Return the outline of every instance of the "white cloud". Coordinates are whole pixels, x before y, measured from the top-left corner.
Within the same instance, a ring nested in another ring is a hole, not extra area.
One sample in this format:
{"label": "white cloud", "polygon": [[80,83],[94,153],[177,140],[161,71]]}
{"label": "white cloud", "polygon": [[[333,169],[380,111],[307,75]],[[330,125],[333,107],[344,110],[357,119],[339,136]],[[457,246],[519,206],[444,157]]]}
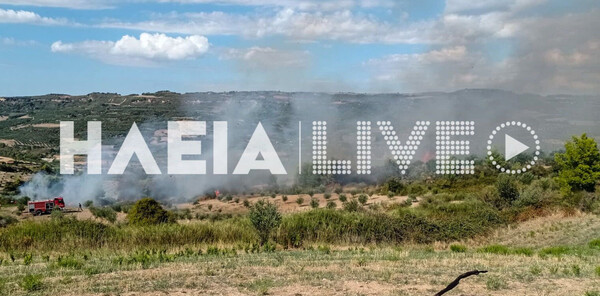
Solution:
{"label": "white cloud", "polygon": [[[419,22],[400,27],[379,20],[373,16],[358,14],[348,10],[329,12],[309,12],[286,8],[277,11],[273,14],[230,14],[221,12],[203,13],[173,13],[157,15],[151,21],[133,22],[125,22],[111,21],[98,25],[107,28],[120,28],[144,31],[155,31],[167,33],[217,35],[236,35],[248,38],[259,38],[271,36],[283,36],[297,41],[334,40],[356,43],[407,43],[411,44],[440,42],[440,40],[432,40],[428,34],[433,28],[434,22]],[[439,39],[444,36],[435,36]]]}
{"label": "white cloud", "polygon": [[467,0],[446,0],[445,13],[457,13],[480,14],[484,14],[493,11],[517,11],[544,3],[547,0],[481,0],[477,1]]}
{"label": "white cloud", "polygon": [[64,19],[60,19],[45,17],[43,17],[36,13],[30,11],[18,10],[4,9],[0,9],[0,23],[8,23],[27,24],[50,25],[64,25],[68,24],[68,21]]}
{"label": "white cloud", "polygon": [[382,7],[393,7],[396,3],[392,0],[125,0],[121,1],[113,0],[0,0],[0,4],[27,6],[58,7],[76,9],[101,9],[114,8],[123,3],[168,3],[191,4],[207,4],[245,6],[284,7],[302,10],[326,10],[330,11],[354,8],[355,7],[363,8]]}
{"label": "white cloud", "polygon": [[164,34],[156,34],[142,33],[139,38],[126,35],[116,42],[110,41],[87,41],[76,43],[64,43],[60,41],[54,42],[51,46],[52,52],[71,53],[75,53],[87,55],[101,60],[108,63],[143,66],[156,64],[157,62],[172,61],[197,58],[205,54],[209,48],[209,41],[203,36],[195,35],[184,37],[170,37]]}
{"label": "white cloud", "polygon": [[14,5],[23,6],[29,6],[52,7],[57,7],[77,9],[98,9],[113,8],[112,4],[115,4],[115,1],[109,0],[0,0],[0,4]]}
{"label": "white cloud", "polygon": [[244,67],[253,70],[258,70],[263,71],[267,70],[280,69],[299,68],[306,67],[309,62],[310,56],[308,52],[304,51],[288,51],[276,49],[269,47],[253,47],[246,49],[227,49],[221,57],[224,59],[232,59],[237,61],[244,65]]}
{"label": "white cloud", "polygon": [[0,38],[0,44],[8,46],[33,46],[37,44],[37,42],[33,40],[18,40],[12,37],[4,37]]}

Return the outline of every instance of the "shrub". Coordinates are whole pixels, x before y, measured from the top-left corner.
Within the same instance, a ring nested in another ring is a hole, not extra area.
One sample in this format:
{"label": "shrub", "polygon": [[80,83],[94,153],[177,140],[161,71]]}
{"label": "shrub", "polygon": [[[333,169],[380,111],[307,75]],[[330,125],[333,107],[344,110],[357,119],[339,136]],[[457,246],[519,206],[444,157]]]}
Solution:
{"label": "shrub", "polygon": [[558,181],[564,194],[573,191],[580,191],[584,190],[590,192],[595,191],[595,187],[600,177],[600,152],[594,139],[588,138],[585,133],[580,137],[573,137],[572,140],[565,143],[565,152],[555,154],[555,161],[556,165],[559,170]]}
{"label": "shrub", "polygon": [[319,207],[319,203],[318,199],[314,198],[312,198],[310,202],[310,206],[314,209]]}
{"label": "shrub", "polygon": [[595,272],[596,276],[600,277],[600,266],[598,266],[595,268]]}
{"label": "shrub", "polygon": [[450,245],[450,250],[453,252],[459,253],[463,253],[467,251],[467,250],[466,246],[457,244],[454,244]]}
{"label": "shrub", "polygon": [[282,201],[287,202],[288,198],[288,196],[287,195],[283,195],[282,197]]}
{"label": "shrub", "polygon": [[17,208],[19,212],[23,212],[25,210],[26,206],[20,203],[17,205]]}
{"label": "shrub", "polygon": [[365,194],[360,194],[358,198],[358,201],[363,205],[365,205],[366,204],[368,200],[368,196]]}
{"label": "shrub", "polygon": [[324,197],[326,200],[331,198],[331,194],[330,193],[326,193],[325,192]]}
{"label": "shrub", "polygon": [[90,212],[97,218],[105,219],[111,223],[115,223],[117,218],[117,215],[115,211],[110,207],[100,207],[100,208],[92,206],[93,207],[89,207]]}
{"label": "shrub", "polygon": [[122,210],[122,204],[118,203],[115,203],[109,206],[111,207],[113,211],[118,212],[122,212],[123,208]]}
{"label": "shrub", "polygon": [[276,194],[274,193],[273,192],[270,196],[272,197],[270,198],[274,198],[272,199],[276,198]]}
{"label": "shrub", "polygon": [[391,192],[397,194],[401,193],[405,188],[404,184],[400,178],[395,177],[387,180],[383,185],[383,190],[388,193]]}
{"label": "shrub", "polygon": [[244,207],[249,208],[251,207],[251,204],[249,200],[247,199],[246,198],[243,202]]}
{"label": "shrub", "polygon": [[22,280],[19,285],[25,290],[29,292],[32,292],[42,290],[43,286],[42,280],[42,276],[40,275],[27,274]]}
{"label": "shrub", "polygon": [[85,206],[83,207],[89,207],[93,205],[93,201],[92,200],[88,200],[86,201],[85,201],[83,205]]}
{"label": "shrub", "polygon": [[329,209],[335,209],[337,206],[335,202],[333,201],[328,201],[326,207]]}
{"label": "shrub", "polygon": [[59,209],[53,209],[51,213],[51,219],[61,219],[65,217],[64,213]]}
{"label": "shrub", "polygon": [[344,194],[340,194],[339,196],[339,200],[342,202],[346,202],[347,200],[347,196]]}
{"label": "shrub", "polygon": [[298,205],[302,205],[304,202],[304,198],[300,197],[298,197],[296,201],[296,202]]}
{"label": "shrub", "polygon": [[360,206],[358,202],[355,199],[351,199],[353,200],[344,203],[343,206],[344,210],[350,212],[355,212],[359,210]]}
{"label": "shrub", "polygon": [[250,221],[258,233],[260,240],[262,246],[267,242],[271,234],[271,232],[281,224],[282,217],[277,208],[274,204],[260,200],[254,205],[252,207],[249,214]]}
{"label": "shrub", "polygon": [[519,175],[519,179],[523,184],[527,185],[531,184],[535,177],[531,172],[526,172],[526,173]]}
{"label": "shrub", "polygon": [[18,222],[18,219],[8,215],[0,215],[0,228],[6,227],[10,225]]}
{"label": "shrub", "polygon": [[174,223],[175,219],[173,214],[167,211],[155,200],[151,198],[143,198],[136,202],[133,206],[128,213],[127,217],[130,224],[143,225],[153,225],[165,223]]}
{"label": "shrub", "polygon": [[496,183],[496,188],[500,197],[508,204],[510,204],[516,200],[519,196],[519,192],[517,184],[515,180],[512,176],[505,174],[500,174]]}

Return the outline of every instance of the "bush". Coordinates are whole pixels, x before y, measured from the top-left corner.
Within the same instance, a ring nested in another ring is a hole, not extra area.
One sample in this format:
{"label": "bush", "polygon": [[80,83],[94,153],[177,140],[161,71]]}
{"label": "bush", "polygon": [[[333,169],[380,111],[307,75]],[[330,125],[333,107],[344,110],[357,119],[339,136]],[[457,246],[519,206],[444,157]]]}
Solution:
{"label": "bush", "polygon": [[344,194],[340,194],[339,196],[339,200],[342,202],[346,202],[347,200],[347,196]]}
{"label": "bush", "polygon": [[526,207],[530,206],[539,208],[543,206],[542,200],[544,196],[544,191],[540,187],[534,186],[528,186],[522,193],[514,202],[513,204],[518,207]]}
{"label": "bush", "polygon": [[27,274],[22,280],[19,285],[25,290],[29,292],[32,292],[42,290],[43,286],[42,280],[42,276],[41,275],[37,275]]}
{"label": "bush", "polygon": [[249,216],[251,223],[258,233],[260,240],[261,245],[264,245],[268,241],[271,234],[274,229],[278,227],[281,223],[282,217],[277,208],[274,204],[260,200],[254,205],[252,207],[250,211]]}
{"label": "bush", "polygon": [[343,206],[344,210],[350,212],[355,212],[359,210],[360,206],[358,202],[355,199],[351,199],[353,200],[344,203]]}
{"label": "bush", "polygon": [[312,198],[310,202],[310,206],[314,209],[319,207],[319,203],[318,199],[314,198]]}
{"label": "bush", "polygon": [[99,208],[95,207],[91,206],[93,207],[89,207],[89,209],[93,215],[94,216],[98,218],[104,219],[110,222],[111,223],[115,223],[117,218],[117,215],[115,211],[110,207],[103,207]]}
{"label": "bush", "polygon": [[365,205],[366,204],[368,200],[368,196],[365,194],[360,194],[358,198],[358,201],[363,205]]}
{"label": "bush", "polygon": [[285,202],[287,202],[288,198],[288,196],[287,195],[283,195],[282,197],[282,201]]}
{"label": "bush", "polygon": [[244,207],[249,208],[251,207],[251,204],[249,200],[247,199],[246,198],[243,202]]}
{"label": "bush", "polygon": [[400,194],[405,188],[405,186],[400,178],[395,177],[387,180],[383,185],[383,189],[384,193],[387,193],[391,192],[395,194]]}
{"label": "bush", "polygon": [[512,176],[505,174],[500,174],[496,183],[496,188],[501,199],[508,205],[512,204],[519,196],[519,190],[517,184],[515,180]]}
{"label": "bush", "polygon": [[18,219],[8,215],[0,215],[0,228],[6,227],[10,225],[18,222]]}
{"label": "bush", "polygon": [[466,246],[457,244],[452,244],[451,246],[450,244],[450,249],[452,252],[463,253],[467,251],[467,250]]}
{"label": "bush", "polygon": [[298,205],[302,205],[304,202],[304,198],[300,197],[298,197],[296,201],[296,202]]}
{"label": "bush", "polygon": [[89,207],[93,205],[93,201],[92,200],[88,200],[86,201],[85,201],[83,205],[85,206],[83,207]]}
{"label": "bush", "polygon": [[51,219],[61,219],[65,217],[65,215],[62,210],[58,209],[53,209],[51,213]]}
{"label": "bush", "polygon": [[153,225],[165,223],[175,223],[175,218],[173,214],[167,211],[155,200],[151,198],[143,198],[136,202],[129,211],[127,217],[130,224],[143,225]]}
{"label": "bush", "polygon": [[330,193],[326,193],[325,192],[324,197],[326,200],[331,198],[331,194]]}
{"label": "bush", "polygon": [[555,154],[555,161],[556,165],[559,170],[558,181],[560,184],[562,192],[566,194],[569,192],[584,190],[590,192],[595,191],[595,187],[600,177],[600,152],[594,139],[588,138],[585,133],[580,137],[573,137],[572,140],[565,143],[565,152]]}
{"label": "bush", "polygon": [[328,201],[326,207],[329,209],[335,209],[337,206],[335,202],[333,201]]}

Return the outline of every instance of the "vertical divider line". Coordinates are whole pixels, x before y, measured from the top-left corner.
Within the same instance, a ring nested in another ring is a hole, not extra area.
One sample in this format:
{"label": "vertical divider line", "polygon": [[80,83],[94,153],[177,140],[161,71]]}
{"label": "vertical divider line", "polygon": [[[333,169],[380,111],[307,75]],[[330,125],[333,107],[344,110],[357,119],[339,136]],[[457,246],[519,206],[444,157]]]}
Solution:
{"label": "vertical divider line", "polygon": [[298,146],[299,150],[298,155],[298,173],[301,174],[301,165],[302,167],[301,158],[301,151],[302,153],[301,145],[302,139],[301,141],[302,128],[301,121],[299,121],[298,126],[299,130],[298,135]]}

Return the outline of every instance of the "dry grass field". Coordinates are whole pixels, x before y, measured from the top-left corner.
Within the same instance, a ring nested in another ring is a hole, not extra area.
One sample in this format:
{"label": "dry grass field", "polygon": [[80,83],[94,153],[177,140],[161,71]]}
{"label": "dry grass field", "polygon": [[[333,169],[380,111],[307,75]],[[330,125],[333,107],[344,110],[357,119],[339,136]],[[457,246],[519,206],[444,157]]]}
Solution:
{"label": "dry grass field", "polygon": [[[3,295],[432,295],[443,288],[459,274],[473,269],[486,270],[490,272],[463,280],[459,286],[445,295],[600,295],[600,253],[588,245],[589,241],[600,236],[600,218],[594,215],[578,214],[566,216],[561,212],[548,216],[531,220],[511,228],[504,228],[489,236],[452,244],[388,246],[345,246],[317,245],[307,246],[303,249],[253,253],[239,246],[223,245],[200,246],[196,249],[170,250],[164,255],[142,257],[141,253],[126,253],[102,251],[62,254],[59,249],[55,254],[35,255],[29,261],[20,254],[0,254],[0,287]],[[13,263],[11,256],[17,257]]]}

